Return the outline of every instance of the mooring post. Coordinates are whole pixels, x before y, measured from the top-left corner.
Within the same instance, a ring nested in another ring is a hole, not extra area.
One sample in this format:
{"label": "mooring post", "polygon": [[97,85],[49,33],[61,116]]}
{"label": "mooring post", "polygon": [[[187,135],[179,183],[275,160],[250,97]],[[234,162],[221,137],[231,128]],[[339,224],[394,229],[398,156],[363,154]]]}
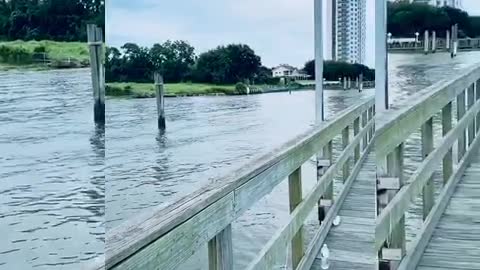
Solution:
{"label": "mooring post", "polygon": [[424,53],[427,54],[429,53],[429,31],[427,30],[425,30],[424,35]]}
{"label": "mooring post", "polygon": [[448,30],[446,30],[446,44],[445,42],[446,49],[449,53],[450,51],[450,47],[451,49],[450,42],[451,42],[450,39],[450,31]]}
{"label": "mooring post", "polygon": [[432,31],[432,53],[435,53],[436,51],[436,31]]}
{"label": "mooring post", "polygon": [[388,92],[388,75],[387,70],[388,65],[387,44],[387,39],[386,28],[387,22],[386,17],[387,13],[386,0],[375,0],[375,17],[377,21],[375,25],[375,46],[376,50],[375,65],[375,107],[376,113],[380,113],[386,111],[388,108],[389,101]]}
{"label": "mooring post", "polygon": [[93,91],[94,105],[94,119],[95,123],[105,123],[105,96],[104,71],[102,59],[103,57],[103,38],[102,29],[93,24],[87,24],[87,35],[89,48],[91,73]]}
{"label": "mooring post", "polygon": [[360,74],[359,79],[359,92],[362,92],[363,90],[363,74]]}
{"label": "mooring post", "polygon": [[154,81],[156,92],[157,111],[158,115],[158,128],[162,130],[166,128],[165,116],[164,105],[164,89],[163,78],[160,73],[156,72],[154,74]]}

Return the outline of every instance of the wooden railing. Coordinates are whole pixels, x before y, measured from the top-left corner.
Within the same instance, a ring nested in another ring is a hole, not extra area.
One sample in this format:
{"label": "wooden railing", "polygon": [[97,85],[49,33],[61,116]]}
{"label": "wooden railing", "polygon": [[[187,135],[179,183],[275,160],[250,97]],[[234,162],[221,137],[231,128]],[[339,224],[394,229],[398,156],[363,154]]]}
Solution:
{"label": "wooden railing", "polygon": [[[379,253],[380,260],[388,263],[392,269],[414,269],[426,246],[436,225],[445,209],[457,183],[461,177],[472,156],[480,144],[479,134],[480,118],[480,64],[466,70],[455,79],[442,81],[414,95],[403,104],[385,114],[379,115],[376,120],[375,151],[377,162],[377,202],[379,214],[376,221],[376,249]],[[413,244],[413,248],[406,250],[405,233],[405,213],[412,204],[415,198],[423,196],[423,226]],[[404,176],[403,163],[405,141],[414,133],[421,129],[421,148],[423,160],[407,181]],[[433,172],[442,166],[443,186],[435,203],[434,199],[434,187],[432,178]],[[434,137],[433,117],[441,117],[443,136]],[[454,127],[452,124],[452,106],[456,106],[457,121]],[[453,150],[457,153],[454,161]]]}
{"label": "wooden railing", "polygon": [[[279,229],[247,269],[273,269],[272,265],[280,260],[285,262],[286,247],[292,243],[291,261],[295,269],[308,269],[312,264],[340,207],[370,148],[374,129],[374,98],[363,101],[338,114],[334,119],[324,122],[272,152],[215,181],[190,195],[164,208],[151,210],[146,214],[133,218],[120,226],[107,232],[105,258],[101,259],[95,269],[175,269],[208,242],[208,252],[209,270],[233,270],[232,235],[232,223],[256,202],[269,193],[284,180],[288,178],[290,207],[291,213],[287,224]],[[322,152],[322,158],[317,163],[326,167],[320,179],[306,196],[302,196],[301,166],[319,153]],[[330,205],[317,233],[306,250],[304,250],[303,225],[309,213],[321,205]],[[333,198],[334,176],[339,172],[343,173],[343,182],[338,196]],[[334,161],[332,155],[333,139],[338,136],[342,136],[341,153]]]}

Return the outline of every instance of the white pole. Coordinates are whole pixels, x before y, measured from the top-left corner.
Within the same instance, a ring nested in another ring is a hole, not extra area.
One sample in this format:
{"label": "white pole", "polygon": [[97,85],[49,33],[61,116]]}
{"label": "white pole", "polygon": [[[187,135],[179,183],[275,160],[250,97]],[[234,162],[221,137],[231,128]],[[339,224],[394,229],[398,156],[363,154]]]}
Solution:
{"label": "white pole", "polygon": [[429,53],[429,31],[427,30],[425,30],[424,37],[424,53],[427,54]]}
{"label": "white pole", "polygon": [[375,103],[376,113],[383,112],[388,109],[388,76],[387,72],[388,68],[387,42],[386,25],[386,0],[376,0],[375,11],[376,24],[375,27],[375,46],[376,50],[375,71]]}
{"label": "white pole", "polygon": [[446,50],[449,51],[450,51],[450,32],[448,29],[446,32]]}
{"label": "white pole", "polygon": [[432,34],[432,53],[435,53],[436,51],[436,31],[433,31]]}
{"label": "white pole", "polygon": [[315,95],[316,107],[316,124],[320,123],[324,121],[324,110],[323,87],[323,48],[322,31],[323,33],[322,24],[322,4],[323,0],[314,0],[314,35],[315,57]]}

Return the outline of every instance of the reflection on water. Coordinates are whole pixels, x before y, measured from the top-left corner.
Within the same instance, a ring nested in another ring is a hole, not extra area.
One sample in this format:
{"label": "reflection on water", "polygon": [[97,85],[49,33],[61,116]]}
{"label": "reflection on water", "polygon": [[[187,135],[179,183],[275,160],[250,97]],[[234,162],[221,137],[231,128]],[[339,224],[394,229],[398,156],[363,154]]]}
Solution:
{"label": "reflection on water", "polygon": [[[107,142],[106,171],[108,177],[106,185],[106,213],[107,229],[147,208],[171,202],[208,183],[211,178],[228,172],[246,163],[257,155],[277,147],[312,126],[314,122],[314,92],[309,90],[300,92],[231,97],[194,97],[166,99],[167,130],[160,135],[156,127],[156,106],[155,99],[130,100],[124,99],[107,99],[107,119],[106,138]],[[254,208],[241,217],[234,225],[234,229],[236,266],[242,269],[287,217],[288,212],[286,183],[283,184],[269,196],[256,204]],[[326,91],[326,105],[327,117],[333,117],[335,113],[355,103],[361,98],[374,93],[370,90],[360,94],[356,91]],[[309,170],[305,170],[305,188],[309,188],[316,181],[311,164]],[[202,269],[201,262],[205,262],[206,254],[202,254],[184,269]]]}
{"label": "reflection on water", "polygon": [[79,265],[103,253],[104,245],[104,160],[105,154],[104,127],[93,125],[92,100],[89,72],[86,68],[77,70],[35,72],[31,71],[17,71],[0,73],[0,182],[0,269],[77,269]]}
{"label": "reflection on water", "polygon": [[[461,52],[456,58],[451,59],[449,54],[445,53],[438,53],[433,55],[413,54],[391,54],[389,65],[389,82],[392,99],[392,106],[397,106],[406,100],[414,93],[438,82],[447,79],[452,79],[459,75],[462,70],[474,64],[480,63],[480,52]],[[422,159],[420,146],[421,142],[420,130],[410,136],[405,145],[405,176],[408,177],[417,169]],[[419,196],[407,214],[407,239],[409,242],[415,237],[422,225],[422,198]],[[436,197],[442,185],[443,178],[440,165],[434,175],[434,179],[436,191]],[[434,117],[434,138],[441,138],[442,134],[441,127],[441,118],[439,114]],[[455,105],[452,114],[456,115]]]}

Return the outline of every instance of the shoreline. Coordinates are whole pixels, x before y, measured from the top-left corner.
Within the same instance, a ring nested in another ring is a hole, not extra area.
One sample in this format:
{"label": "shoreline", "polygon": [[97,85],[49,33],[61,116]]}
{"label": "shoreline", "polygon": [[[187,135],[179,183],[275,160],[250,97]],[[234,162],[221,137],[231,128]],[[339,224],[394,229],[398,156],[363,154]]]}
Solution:
{"label": "shoreline", "polygon": [[[166,91],[164,97],[167,98],[194,97],[204,97],[227,96],[234,96],[257,95],[281,92],[310,91],[314,89],[314,86],[309,85],[310,86],[281,87],[279,86],[261,87],[257,88],[252,92],[248,94],[243,94],[225,93],[225,88],[224,91],[214,92],[202,91],[196,92],[192,91],[188,92],[174,93]],[[144,87],[151,87],[151,91],[140,90],[133,87],[128,87],[128,90],[119,90],[125,93],[118,93],[112,94],[112,88],[119,87],[116,83],[106,85],[106,97],[113,98],[141,99],[148,98],[155,98],[155,93],[153,89],[153,84],[140,84]],[[329,91],[358,91],[357,87],[344,90],[343,88],[333,87],[325,87],[324,90]],[[224,87],[233,87],[235,86],[225,86],[207,85],[212,89]],[[195,87],[197,84],[186,84],[190,87]],[[168,90],[169,84],[165,84],[165,88]],[[205,87],[206,84],[198,84],[201,87]],[[129,85],[128,83],[124,83],[124,87]],[[365,91],[370,88],[364,88]]]}

